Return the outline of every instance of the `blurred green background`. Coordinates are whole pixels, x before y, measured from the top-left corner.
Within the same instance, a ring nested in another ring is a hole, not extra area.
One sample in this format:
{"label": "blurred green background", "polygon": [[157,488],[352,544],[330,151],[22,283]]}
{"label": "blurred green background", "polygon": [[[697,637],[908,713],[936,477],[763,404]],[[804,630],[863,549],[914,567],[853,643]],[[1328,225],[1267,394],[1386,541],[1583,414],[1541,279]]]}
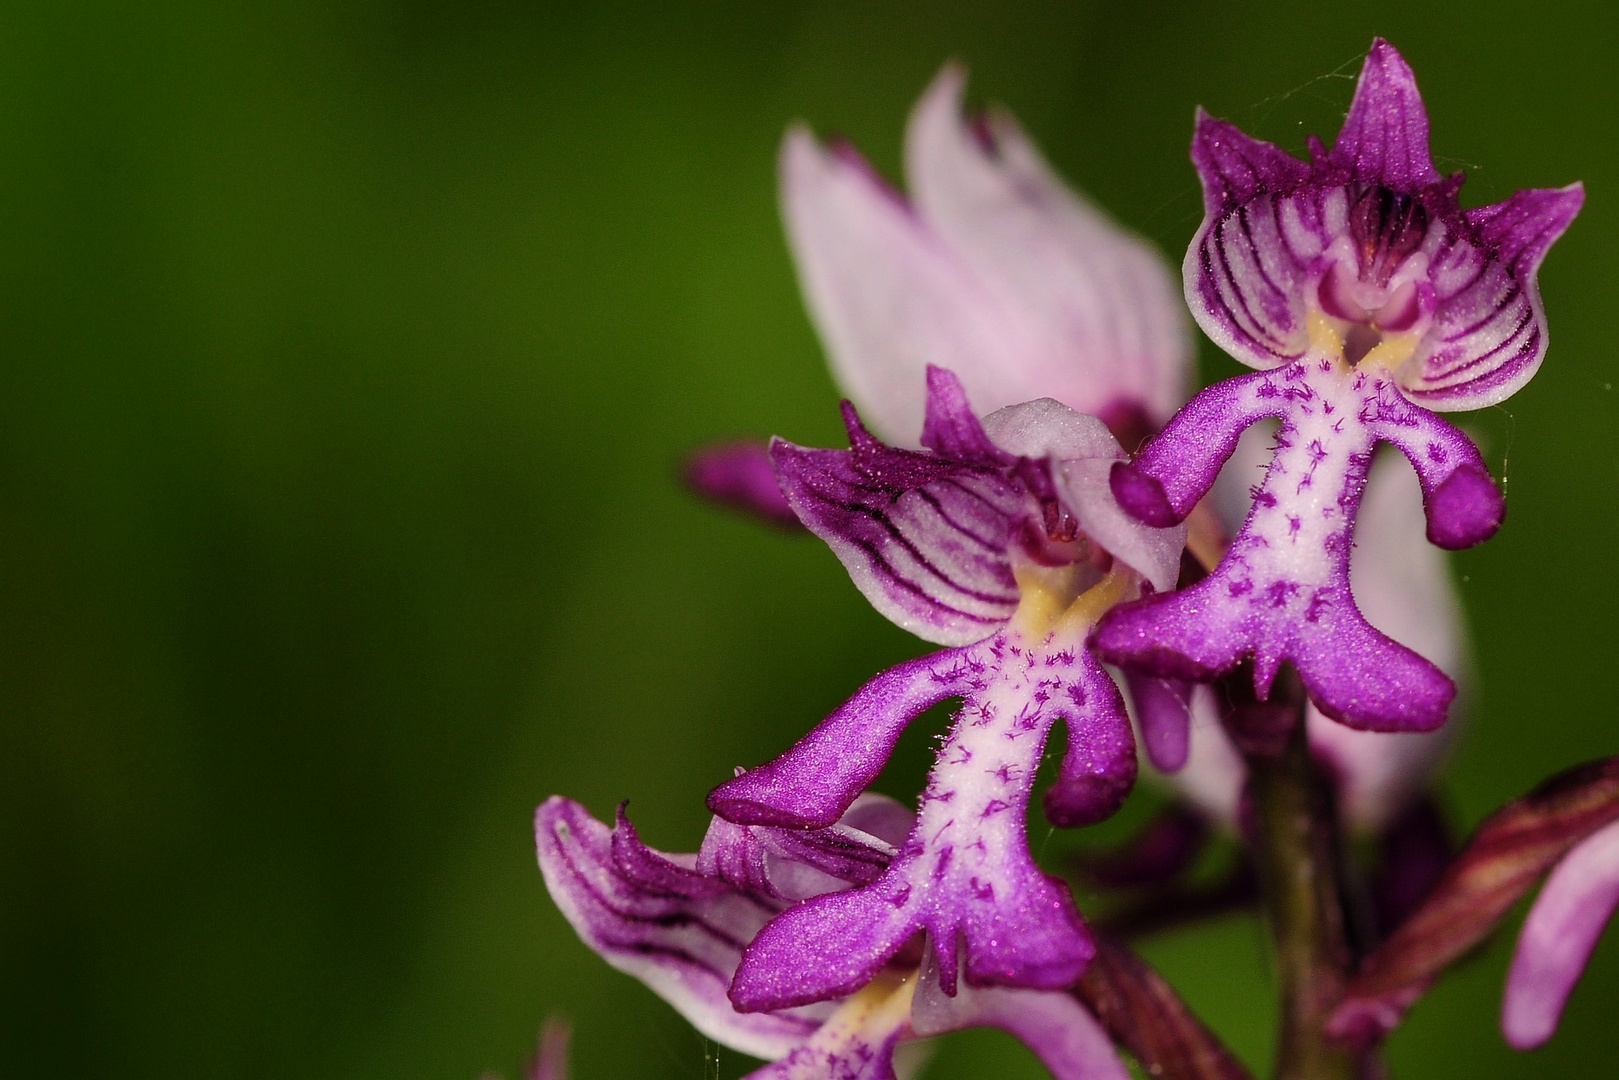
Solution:
{"label": "blurred green background", "polygon": [[[1306,132],[1334,133],[1370,37],[1388,35],[1414,63],[1431,108],[1441,168],[1468,167],[1470,204],[1583,178],[1590,201],[1542,273],[1554,344],[1540,376],[1505,407],[1475,418],[1508,485],[1512,517],[1499,539],[1456,560],[1482,674],[1476,717],[1443,790],[1466,825],[1563,765],[1619,749],[1612,698],[1619,472],[1615,353],[1616,13],[1608,4],[886,3],[543,5],[507,3],[121,4],[61,1],[0,14],[0,1073],[10,1076],[447,1078],[515,1070],[547,1014],[574,1018],[577,1078],[738,1076],[750,1063],[704,1044],[668,1007],[581,947],[548,899],[533,861],[530,816],[542,797],[567,792],[603,815],[626,796],[650,843],[691,851],[704,828],[703,793],[736,765],[770,757],[879,668],[923,648],[868,609],[825,548],[693,504],[673,481],[680,453],[716,436],[777,434],[837,446],[836,394],[799,301],[775,211],[774,151],[792,118],[848,135],[892,176],[908,106],[948,56],[971,64],[973,96],[1011,105],[1064,173],[1177,262],[1200,216],[1187,142],[1197,103],[1297,150]],[[1510,939],[1500,941],[1420,1006],[1389,1052],[1397,1077],[1593,1075],[1614,1068],[1619,931],[1605,940],[1551,1048],[1527,1057],[1506,1050],[1494,1025]],[[1256,923],[1236,918],[1152,942],[1146,950],[1245,1056],[1264,1061],[1272,1006]],[[1008,1037],[955,1036],[932,1077],[1043,1075]],[[926,732],[907,742],[890,789],[914,793]],[[1205,376],[1231,370],[1204,346]]]}

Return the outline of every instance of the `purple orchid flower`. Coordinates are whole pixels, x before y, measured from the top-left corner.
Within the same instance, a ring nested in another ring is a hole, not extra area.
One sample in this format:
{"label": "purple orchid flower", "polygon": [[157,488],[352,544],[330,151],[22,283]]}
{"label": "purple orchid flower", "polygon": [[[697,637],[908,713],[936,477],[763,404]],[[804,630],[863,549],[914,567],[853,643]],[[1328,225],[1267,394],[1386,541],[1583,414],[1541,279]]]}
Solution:
{"label": "purple orchid flower", "polygon": [[1522,927],[1507,982],[1501,1018],[1502,1030],[1510,1046],[1524,1051],[1544,1044],[1555,1032],[1565,1006],[1600,937],[1619,906],[1619,821],[1600,829],[1573,847],[1549,876]]}
{"label": "purple orchid flower", "polygon": [[971,984],[1059,989],[1074,983],[1094,950],[1064,884],[1044,876],[1030,856],[1024,831],[1027,803],[1048,732],[1058,718],[1068,725],[1069,749],[1043,804],[1057,825],[1090,824],[1116,811],[1137,776],[1136,748],[1121,694],[1084,642],[1100,613],[1141,589],[1166,589],[1175,583],[1185,531],[1144,527],[1121,512],[1108,489],[1108,469],[1125,455],[1103,423],[1047,399],[1001,409],[980,423],[953,374],[930,367],[922,452],[878,443],[846,403],[851,450],[809,450],[778,440],[771,450],[783,491],[801,522],[829,544],[873,606],[896,623],[948,649],[894,668],[872,681],[786,754],[717,788],[708,803],[718,815],[742,824],[804,829],[830,827],[878,775],[906,724],[936,702],[960,696],[965,703],[940,749],[914,829],[883,876],[860,888],[821,897],[782,913],[749,947],[731,987],[731,1000],[746,1010],[776,1010],[848,994],[866,983],[917,934],[926,931],[945,994],[955,994],[960,961]]}
{"label": "purple orchid flower", "polygon": [[1244,428],[1265,417],[1281,418],[1275,455],[1245,523],[1216,572],[1193,588],[1118,611],[1099,628],[1095,644],[1107,658],[1152,674],[1206,680],[1252,657],[1255,688],[1264,697],[1283,659],[1296,665],[1318,709],[1351,727],[1382,731],[1429,731],[1443,724],[1456,687],[1436,666],[1371,626],[1356,607],[1348,579],[1354,524],[1376,443],[1389,441],[1412,461],[1422,488],[1430,542],[1455,550],[1486,540],[1501,524],[1504,504],[1474,443],[1431,410],[1475,409],[1502,401],[1531,379],[1544,354],[1547,334],[1536,282],[1538,265],[1581,207],[1583,188],[1524,191],[1499,204],[1463,212],[1456,198],[1462,174],[1441,179],[1428,156],[1428,120],[1411,71],[1391,45],[1377,39],[1367,57],[1346,122],[1331,152],[1312,139],[1308,164],[1200,112],[1191,155],[1204,185],[1206,217],[1185,259],[1185,289],[1196,320],[1218,345],[1259,371],[1209,387],[1191,401],[1131,463],[1114,467],[1113,487],[1123,505],[1148,524],[1168,525],[1182,520],[1209,489]]}
{"label": "purple orchid flower", "polygon": [[893,800],[865,794],[832,826],[807,831],[736,825],[716,817],[696,855],[662,854],[643,844],[621,809],[614,828],[596,821],[578,804],[559,798],[548,800],[536,813],[539,862],[551,895],[583,940],[612,965],[640,979],[717,1043],[776,1062],[750,1074],[751,1080],[890,1080],[920,1060],[921,1038],[967,1027],[992,1025],[1025,1041],[1058,1080],[1126,1080],[1127,1072],[1097,1020],[1067,993],[998,989],[974,991],[949,998],[939,992],[937,974],[918,969],[916,952],[895,959],[849,996],[803,1008],[745,1013],[733,1008],[725,992],[744,950],[768,921],[816,896],[836,895],[880,877],[910,829],[913,815]]}

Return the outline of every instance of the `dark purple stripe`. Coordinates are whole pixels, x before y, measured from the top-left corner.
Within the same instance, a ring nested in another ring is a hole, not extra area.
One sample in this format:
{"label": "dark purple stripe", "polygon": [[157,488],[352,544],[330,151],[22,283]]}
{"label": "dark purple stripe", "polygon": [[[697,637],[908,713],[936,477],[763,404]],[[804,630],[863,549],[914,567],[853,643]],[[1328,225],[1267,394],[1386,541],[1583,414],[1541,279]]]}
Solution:
{"label": "dark purple stripe", "polygon": [[885,577],[906,591],[923,599],[930,607],[941,608],[963,619],[987,626],[995,626],[1005,622],[1016,609],[1015,600],[1009,600],[1004,604],[1008,609],[1007,614],[999,616],[984,616],[958,609],[927,592],[909,578],[900,574],[877,552],[873,543],[867,540],[851,538],[850,542],[865,552],[868,558]]}
{"label": "dark purple stripe", "polygon": [[[1274,282],[1265,266],[1260,247],[1253,234],[1252,225],[1249,219],[1249,207],[1253,204],[1248,204],[1238,209],[1238,220],[1260,278],[1271,291],[1285,303],[1289,294]],[[1276,199],[1268,199],[1270,204],[1274,213]]]}
{"label": "dark purple stripe", "polygon": [[[1018,594],[989,594],[958,583],[940,569],[911,541],[902,535],[889,517],[880,510],[857,503],[846,503],[812,486],[806,474],[803,487],[824,504],[833,506],[847,513],[865,516],[883,528],[895,543],[911,554],[924,569],[957,593],[987,603],[1016,605]],[[906,581],[886,558],[875,556],[880,565],[897,581]],[[847,536],[841,537],[874,554],[875,549],[872,541]],[[841,486],[849,486],[834,476],[833,481]],[[919,587],[907,584],[912,590]]]}
{"label": "dark purple stripe", "polygon": [[918,496],[932,507],[938,517],[951,528],[986,550],[994,554],[1004,555],[1006,548],[1005,537],[998,541],[992,541],[982,537],[953,518],[936,495],[926,489],[917,489]]}
{"label": "dark purple stripe", "polygon": [[[559,842],[555,848],[584,892],[596,902],[597,906],[622,921],[638,925],[672,928],[695,927],[707,933],[719,943],[737,950],[739,954],[750,943],[739,939],[696,915],[686,912],[657,916],[639,915],[622,910],[600,893],[586,874],[584,874],[567,846]],[[733,895],[754,905],[769,918],[779,913],[778,909],[738,890]],[[604,869],[608,868],[607,863],[597,862]]]}
{"label": "dark purple stripe", "polygon": [[1469,249],[1473,251],[1478,261],[1476,269],[1471,278],[1465,283],[1445,295],[1442,302],[1447,305],[1469,292],[1477,288],[1485,276],[1494,266],[1488,259],[1474,249]]}
{"label": "dark purple stripe", "polygon": [[1237,318],[1237,312],[1220,293],[1211,273],[1211,283],[1214,290],[1214,299],[1220,310],[1226,313],[1228,323],[1259,350],[1282,359],[1292,359],[1295,354],[1286,353],[1282,344],[1272,337],[1265,327],[1265,323],[1254,315],[1250,308],[1246,289],[1242,287],[1231,267],[1225,252],[1224,226],[1230,219],[1226,218],[1215,229],[1220,235],[1207,238],[1203,244],[1206,252],[1211,241],[1215,246],[1221,273],[1241,306],[1242,314],[1257,330],[1251,330]]}
{"label": "dark purple stripe", "polygon": [[1491,311],[1479,320],[1459,332],[1446,336],[1443,340],[1447,342],[1455,342],[1474,335],[1501,316],[1522,294],[1522,285],[1512,278],[1512,285],[1506,292],[1503,299],[1495,302]]}
{"label": "dark purple stripe", "polygon": [[[1540,327],[1532,321],[1525,323],[1530,329],[1529,339],[1512,356],[1489,366],[1488,370],[1461,382],[1452,384],[1435,392],[1453,391],[1462,386],[1471,385],[1496,370],[1516,367],[1516,362],[1533,355],[1539,349]],[[1494,352],[1509,345],[1522,334],[1523,325],[1496,350],[1451,368],[1441,375],[1431,377],[1431,381],[1437,381],[1468,370],[1487,361]]]}

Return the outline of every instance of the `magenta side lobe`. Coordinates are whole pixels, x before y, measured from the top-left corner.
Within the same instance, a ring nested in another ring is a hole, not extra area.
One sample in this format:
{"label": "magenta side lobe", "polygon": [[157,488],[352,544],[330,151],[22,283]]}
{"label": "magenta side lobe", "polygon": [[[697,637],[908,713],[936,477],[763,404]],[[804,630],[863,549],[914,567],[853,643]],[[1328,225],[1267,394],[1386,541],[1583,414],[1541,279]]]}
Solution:
{"label": "magenta side lobe", "polygon": [[879,775],[906,724],[934,704],[964,692],[979,660],[972,649],[952,649],[935,653],[901,665],[877,676],[786,753],[719,786],[707,799],[710,811],[737,823],[801,828],[822,827],[832,824]]}
{"label": "magenta side lobe", "polygon": [[1119,504],[1145,522],[1160,527],[1181,522],[1212,487],[1223,464],[1234,454],[1243,430],[1262,418],[1282,415],[1288,408],[1289,387],[1269,372],[1258,372],[1216,383],[1197,394],[1129,464],[1114,465],[1110,481]]}

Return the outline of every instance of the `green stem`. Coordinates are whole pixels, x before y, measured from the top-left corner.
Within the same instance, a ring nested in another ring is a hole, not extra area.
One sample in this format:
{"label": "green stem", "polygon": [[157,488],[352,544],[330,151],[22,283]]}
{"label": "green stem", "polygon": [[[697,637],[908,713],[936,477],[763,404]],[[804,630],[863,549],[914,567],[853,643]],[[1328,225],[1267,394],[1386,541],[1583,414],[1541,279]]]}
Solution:
{"label": "green stem", "polygon": [[1356,1080],[1363,1075],[1363,1061],[1349,1048],[1325,1036],[1324,1027],[1340,997],[1351,960],[1337,880],[1338,839],[1329,783],[1313,767],[1306,741],[1302,688],[1290,671],[1277,680],[1272,706],[1286,699],[1290,716],[1284,741],[1265,752],[1248,753],[1255,833],[1254,850],[1263,902],[1274,943],[1281,1003],[1281,1019],[1276,1068],[1277,1080]]}

